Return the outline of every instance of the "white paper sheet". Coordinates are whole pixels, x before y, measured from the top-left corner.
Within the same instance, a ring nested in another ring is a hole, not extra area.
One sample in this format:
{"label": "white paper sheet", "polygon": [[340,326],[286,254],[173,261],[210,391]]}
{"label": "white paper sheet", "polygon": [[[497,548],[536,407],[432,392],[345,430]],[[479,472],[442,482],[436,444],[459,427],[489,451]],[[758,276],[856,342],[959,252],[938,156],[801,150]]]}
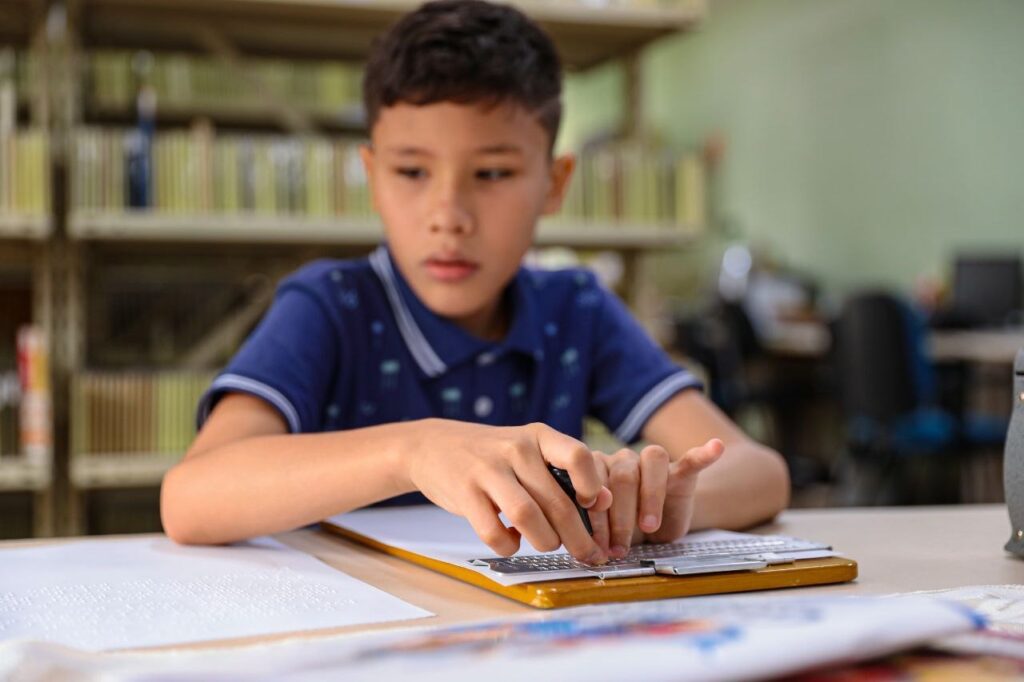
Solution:
{"label": "white paper sheet", "polygon": [[[470,559],[491,558],[496,555],[475,533],[467,520],[433,505],[367,509],[331,517],[329,522],[385,544],[472,570],[502,585],[512,585],[537,581],[537,574],[503,574],[492,571],[486,566],[480,567],[469,563]],[[701,542],[742,539],[756,536],[728,531],[711,530],[693,533],[685,537],[683,542]],[[571,570],[546,573],[543,579],[548,580],[594,576],[585,570]],[[533,548],[524,537],[518,555],[528,556],[544,554]],[[815,558],[836,555],[830,551],[813,551],[793,558]]]}
{"label": "white paper sheet", "polygon": [[15,638],[41,639],[90,650],[166,645],[426,617],[434,615],[325,565],[318,560],[266,537],[228,547],[182,547],[163,537],[74,541],[54,546],[7,549],[0,553],[0,641]]}
{"label": "white paper sheet", "polygon": [[160,679],[344,680],[348,682],[415,679],[419,682],[538,680],[587,680],[592,682],[634,680],[741,680],[771,678],[839,662],[851,662],[891,653],[940,637],[970,631],[980,625],[978,617],[959,605],[930,598],[746,596],[698,598],[575,608],[517,619],[451,628],[430,628],[300,641],[227,650],[166,653],[92,655],[59,647],[24,644],[0,645],[0,678],[31,682],[50,679],[125,682]]}

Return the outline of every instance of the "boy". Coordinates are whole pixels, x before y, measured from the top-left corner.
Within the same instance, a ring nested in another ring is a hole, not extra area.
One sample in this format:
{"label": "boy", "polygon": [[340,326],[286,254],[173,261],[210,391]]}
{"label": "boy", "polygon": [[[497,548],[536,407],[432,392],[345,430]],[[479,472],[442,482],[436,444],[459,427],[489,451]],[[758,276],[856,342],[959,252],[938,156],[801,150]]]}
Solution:
{"label": "boy", "polygon": [[[371,140],[361,153],[387,242],[365,260],[315,262],[285,280],[269,313],[200,403],[200,431],[183,461],[167,474],[162,489],[162,520],[169,536],[182,543],[222,543],[297,527],[339,513],[415,492],[469,521],[478,535],[499,555],[513,554],[524,536],[538,550],[565,548],[580,561],[596,563],[623,556],[635,541],[673,541],[695,526],[739,527],[770,518],[786,505],[789,478],[779,454],[753,442],[702,396],[693,377],[676,366],[646,337],[619,301],[585,271],[535,272],[520,268],[539,217],[557,211],[573,170],[573,158],[551,156],[560,118],[561,68],[552,43],[536,25],[515,9],[475,0],[447,0],[427,4],[400,20],[376,45],[366,67],[364,95]],[[608,455],[591,451],[578,440],[587,413],[602,419],[627,443],[641,436],[655,445]],[[594,527],[592,537],[545,464],[566,468]]]}

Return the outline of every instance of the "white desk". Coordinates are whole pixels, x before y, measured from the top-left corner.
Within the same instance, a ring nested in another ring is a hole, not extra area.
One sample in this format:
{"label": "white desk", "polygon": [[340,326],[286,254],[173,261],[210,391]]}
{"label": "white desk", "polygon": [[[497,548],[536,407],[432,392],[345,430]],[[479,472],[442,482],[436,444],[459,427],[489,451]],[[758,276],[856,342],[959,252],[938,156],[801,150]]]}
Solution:
{"label": "white desk", "polygon": [[1012,365],[1019,349],[1024,347],[1024,328],[999,330],[972,330],[938,331],[932,332],[929,337],[929,354],[935,362],[949,361],[962,361],[980,364]]}
{"label": "white desk", "polygon": [[[977,585],[1024,583],[1024,561],[1006,554],[1002,548],[1011,530],[1004,505],[983,506],[796,510],[784,513],[777,522],[760,528],[755,532],[780,533],[827,541],[859,563],[860,577],[855,583],[789,590],[793,594],[827,593],[840,594],[876,594]],[[310,553],[353,576],[437,614],[428,621],[417,621],[417,625],[453,625],[471,621],[537,613],[528,607],[404,561],[384,555],[317,530],[306,529],[282,534],[277,538],[294,547]],[[407,627],[408,622],[337,629],[329,632],[365,631]],[[247,643],[284,639],[279,635],[243,640]],[[0,542],[0,551],[25,542]],[[59,541],[47,540],[32,543],[46,544]],[[219,641],[216,646],[224,646],[233,642]]]}

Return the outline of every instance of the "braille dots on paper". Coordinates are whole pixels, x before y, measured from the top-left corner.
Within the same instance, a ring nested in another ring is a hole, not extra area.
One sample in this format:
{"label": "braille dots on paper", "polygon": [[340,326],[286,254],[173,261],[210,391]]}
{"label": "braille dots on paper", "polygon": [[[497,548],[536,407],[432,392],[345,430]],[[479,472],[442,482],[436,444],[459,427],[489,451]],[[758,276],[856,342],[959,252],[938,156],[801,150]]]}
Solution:
{"label": "braille dots on paper", "polygon": [[393,389],[397,387],[398,381],[398,375],[400,371],[401,365],[400,361],[396,359],[385,359],[380,364],[380,384],[383,389]]}
{"label": "braille dots on paper", "polygon": [[359,405],[359,411],[362,416],[367,417],[374,415],[376,412],[376,405],[368,401],[361,401]]}
{"label": "braille dots on paper", "polygon": [[490,365],[495,361],[496,357],[493,352],[484,352],[479,354],[476,359],[477,365],[482,367]]}
{"label": "braille dots on paper", "polygon": [[566,409],[571,403],[571,398],[570,393],[564,392],[557,395],[552,401],[551,405],[553,410],[557,411]]}
{"label": "braille dots on paper", "polygon": [[544,331],[545,335],[549,337],[553,337],[557,336],[558,332],[558,325],[552,322],[547,322],[544,327]]}
{"label": "braille dots on paper", "polygon": [[461,412],[461,405],[462,393],[460,389],[456,387],[450,387],[442,390],[440,395],[442,403],[442,413],[447,417],[451,418],[458,417]]}
{"label": "braille dots on paper", "polygon": [[334,403],[332,403],[327,406],[325,413],[326,420],[328,423],[333,425],[337,420],[340,415],[341,411],[340,406]]}
{"label": "braille dots on paper", "polygon": [[340,269],[336,269],[331,271],[330,276],[331,280],[337,284],[339,284],[343,281],[344,277],[343,273]]}

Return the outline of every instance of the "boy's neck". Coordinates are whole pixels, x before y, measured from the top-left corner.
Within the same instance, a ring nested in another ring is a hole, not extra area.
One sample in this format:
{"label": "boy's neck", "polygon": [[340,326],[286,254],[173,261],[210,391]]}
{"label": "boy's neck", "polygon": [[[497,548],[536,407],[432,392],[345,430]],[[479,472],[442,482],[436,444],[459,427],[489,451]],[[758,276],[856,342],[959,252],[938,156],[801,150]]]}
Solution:
{"label": "boy's neck", "polygon": [[501,294],[485,308],[467,316],[448,319],[468,333],[482,340],[496,342],[502,340],[508,332],[510,324],[510,315],[508,297],[505,293]]}

